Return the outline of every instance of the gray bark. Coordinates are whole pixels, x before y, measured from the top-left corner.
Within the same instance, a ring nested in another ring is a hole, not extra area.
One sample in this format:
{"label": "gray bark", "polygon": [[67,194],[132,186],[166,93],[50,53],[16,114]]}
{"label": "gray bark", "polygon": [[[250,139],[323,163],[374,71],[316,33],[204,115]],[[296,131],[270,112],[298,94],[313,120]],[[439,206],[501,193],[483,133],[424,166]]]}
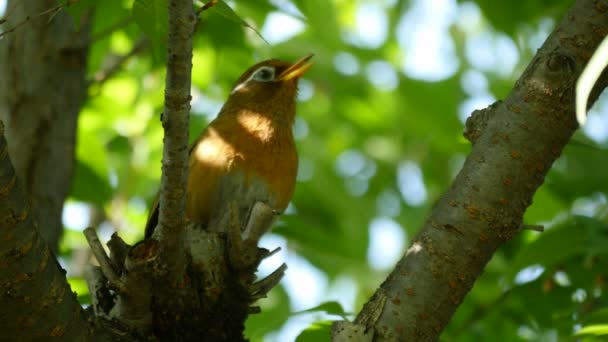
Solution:
{"label": "gray bark", "polygon": [[26,23],[3,37],[0,42],[0,117],[6,127],[6,137],[9,142],[9,151],[15,170],[32,206],[32,214],[40,232],[53,251],[57,251],[62,229],[61,215],[64,201],[70,190],[75,161],[74,155],[78,114],[86,94],[85,77],[89,37],[89,18],[83,18],[80,31],[76,31],[72,19],[66,11],[39,16],[39,14],[57,5],[56,0],[9,0],[7,8],[13,10],[2,28],[11,28],[29,17]]}

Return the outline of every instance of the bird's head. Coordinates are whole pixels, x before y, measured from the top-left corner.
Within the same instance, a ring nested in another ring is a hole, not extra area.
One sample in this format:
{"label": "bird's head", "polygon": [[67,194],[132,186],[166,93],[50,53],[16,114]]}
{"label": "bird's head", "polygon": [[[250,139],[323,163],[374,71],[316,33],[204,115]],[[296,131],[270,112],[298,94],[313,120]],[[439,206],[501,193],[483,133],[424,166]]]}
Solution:
{"label": "bird's head", "polygon": [[297,95],[297,86],[298,80],[313,64],[310,60],[314,55],[310,54],[293,63],[286,62],[274,59],[266,60],[255,64],[242,74],[235,84],[231,93],[222,111],[230,112],[247,111],[252,112],[282,121],[292,122],[295,114],[295,99]]}

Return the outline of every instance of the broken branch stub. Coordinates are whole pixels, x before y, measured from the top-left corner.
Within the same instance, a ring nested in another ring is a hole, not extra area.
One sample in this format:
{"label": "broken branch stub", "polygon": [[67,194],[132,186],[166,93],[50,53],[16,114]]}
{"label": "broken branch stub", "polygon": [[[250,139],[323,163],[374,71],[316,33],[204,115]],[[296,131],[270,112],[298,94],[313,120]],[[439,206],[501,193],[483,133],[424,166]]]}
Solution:
{"label": "broken branch stub", "polygon": [[[182,247],[186,257],[184,282],[177,284],[167,282],[167,274],[173,270],[160,261],[163,255],[156,235],[131,247],[115,234],[109,242],[110,256],[106,254],[93,229],[87,230],[87,238],[101,266],[91,267],[87,279],[93,299],[93,312],[98,318],[117,321],[135,336],[153,335],[164,340],[195,340],[203,335],[210,340],[224,341],[243,340],[242,335],[226,336],[225,331],[233,331],[242,334],[245,319],[249,314],[259,312],[260,308],[252,305],[255,301],[264,297],[281,280],[287,267],[284,263],[268,276],[256,282],[255,273],[260,262],[280,249],[271,252],[257,246],[260,236],[269,230],[277,215],[275,211],[266,204],[257,202],[246,220],[239,216],[234,204],[217,216],[213,222],[219,223],[213,227],[204,227],[191,223],[186,227]],[[171,304],[158,298],[173,298]]]}

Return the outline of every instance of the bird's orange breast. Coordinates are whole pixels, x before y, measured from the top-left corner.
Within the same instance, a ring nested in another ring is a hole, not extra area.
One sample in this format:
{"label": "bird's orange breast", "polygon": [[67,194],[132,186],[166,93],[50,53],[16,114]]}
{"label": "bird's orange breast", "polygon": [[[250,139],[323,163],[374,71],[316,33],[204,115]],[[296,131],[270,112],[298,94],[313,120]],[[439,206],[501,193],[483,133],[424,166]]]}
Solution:
{"label": "bird's orange breast", "polygon": [[208,224],[212,214],[225,212],[230,202],[236,202],[241,216],[246,215],[255,201],[263,201],[281,213],[286,208],[293,194],[297,170],[297,154],[290,125],[279,124],[266,117],[250,112],[239,112],[241,113],[220,116],[209,125],[191,150],[187,191],[186,209],[189,219],[198,223]]}

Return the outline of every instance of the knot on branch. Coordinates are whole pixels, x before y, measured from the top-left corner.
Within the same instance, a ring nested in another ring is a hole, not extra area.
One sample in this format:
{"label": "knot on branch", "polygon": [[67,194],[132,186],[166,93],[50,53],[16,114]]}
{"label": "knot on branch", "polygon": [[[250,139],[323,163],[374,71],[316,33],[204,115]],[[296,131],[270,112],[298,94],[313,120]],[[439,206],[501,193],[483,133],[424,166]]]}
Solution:
{"label": "knot on branch", "polygon": [[468,117],[465,124],[465,129],[463,133],[464,137],[468,140],[474,145],[483,132],[494,112],[503,102],[499,100],[494,103],[488,107],[480,110],[474,110],[471,116]]}
{"label": "knot on branch", "polygon": [[365,306],[356,318],[354,322],[344,321],[336,321],[332,326],[331,332],[332,340],[341,342],[352,341],[366,342],[375,340],[377,331],[375,326],[381,315],[384,309],[387,298],[384,290],[381,287],[379,290]]}

